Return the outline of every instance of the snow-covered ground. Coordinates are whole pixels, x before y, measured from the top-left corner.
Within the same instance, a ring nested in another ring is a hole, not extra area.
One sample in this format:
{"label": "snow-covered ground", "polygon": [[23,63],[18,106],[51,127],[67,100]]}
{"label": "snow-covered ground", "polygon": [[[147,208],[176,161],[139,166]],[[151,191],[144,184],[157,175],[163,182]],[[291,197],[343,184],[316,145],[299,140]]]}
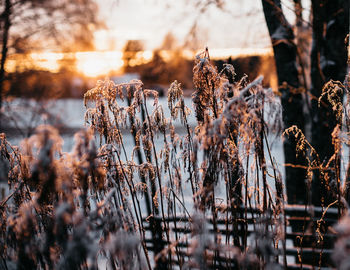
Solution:
{"label": "snow-covered ground", "polygon": [[[35,127],[41,124],[50,124],[56,126],[62,131],[61,135],[64,141],[63,148],[63,152],[70,152],[74,144],[74,132],[85,127],[84,116],[86,110],[82,99],[69,99],[51,100],[38,102],[33,100],[15,99],[6,104],[8,109],[6,125],[12,128],[12,132],[6,135],[12,145],[20,145],[20,141],[25,137],[33,134]],[[284,159],[282,149],[282,142],[281,137],[274,134],[269,134],[269,142],[272,155],[277,162],[279,169],[283,176],[284,172],[283,167]],[[126,132],[123,137],[127,153],[131,153],[134,147],[133,138]],[[166,118],[170,118],[170,113],[168,107],[167,98],[161,97],[158,102],[163,108]],[[181,136],[185,135],[185,130],[180,121],[174,122],[176,132]],[[195,115],[193,111],[189,116],[188,121],[190,126],[194,127],[196,123]],[[163,139],[160,137],[156,139],[157,150],[161,149],[163,145]],[[192,110],[192,102],[190,98],[185,98],[185,104]],[[148,103],[149,111],[152,111],[153,100]],[[184,194],[188,199],[190,203],[190,197],[190,190],[188,190],[189,194]],[[268,167],[269,171],[272,167],[267,157]],[[270,185],[274,190],[274,183],[270,178]],[[219,193],[225,193],[225,191],[218,190]],[[183,177],[187,178],[184,171]]]}
{"label": "snow-covered ground", "polygon": [[[84,120],[85,110],[83,99],[67,99],[40,101],[41,102],[25,99],[14,99],[5,103],[5,114],[7,117],[1,119],[1,124],[11,128],[10,132],[5,135],[12,145],[19,145],[22,139],[34,133],[35,127],[41,124],[50,124],[56,126],[62,131],[61,135],[64,141],[63,148],[63,152],[70,152],[74,144],[74,132],[86,127]],[[284,179],[284,167],[283,169],[284,159],[281,135],[270,133],[268,137],[269,144],[272,156],[277,161],[277,167],[282,175],[282,179]],[[127,153],[131,153],[134,146],[133,139],[129,133],[124,133],[123,137]],[[185,98],[185,103],[192,111],[188,118],[189,125],[193,127],[196,125],[196,121],[194,112],[192,108],[192,103],[191,98]],[[170,118],[170,114],[166,96],[159,98],[159,105],[163,107],[164,113],[166,118]],[[345,167],[348,160],[348,148],[344,149],[342,164],[342,179],[344,179]],[[178,120],[174,125],[177,133],[181,136],[185,136],[185,130]],[[161,149],[163,145],[163,139],[160,137],[156,139],[157,149]],[[272,168],[266,151],[268,169],[271,173]],[[150,100],[148,105],[150,113],[152,110],[153,100]],[[274,184],[270,177],[270,184],[273,190]],[[126,104],[120,101],[120,105],[126,105]],[[9,130],[7,129],[0,131],[1,132]],[[265,111],[266,115],[268,115],[268,111]]]}

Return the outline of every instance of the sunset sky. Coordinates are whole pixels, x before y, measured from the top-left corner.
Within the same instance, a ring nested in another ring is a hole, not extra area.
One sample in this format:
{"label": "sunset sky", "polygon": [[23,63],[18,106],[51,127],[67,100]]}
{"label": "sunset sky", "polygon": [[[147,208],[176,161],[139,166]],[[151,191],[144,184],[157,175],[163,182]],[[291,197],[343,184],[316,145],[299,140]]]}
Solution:
{"label": "sunset sky", "polygon": [[[99,6],[99,19],[104,22],[106,27],[95,32],[95,42],[96,51],[86,52],[78,52],[73,55],[77,61],[77,70],[87,76],[99,76],[107,74],[111,71],[120,71],[123,64],[121,51],[128,40],[142,40],[145,50],[142,54],[142,61],[149,61],[152,57],[152,50],[160,47],[166,34],[171,32],[175,37],[179,46],[184,44],[193,25],[197,23],[197,49],[204,49],[207,45],[213,58],[219,58],[223,59],[232,56],[270,53],[271,45],[262,9],[261,0],[222,0],[223,4],[221,9],[212,4],[203,13],[203,5],[196,5],[197,2],[206,2],[197,0],[96,0]],[[37,67],[55,72],[60,69],[59,61],[68,56],[60,52],[52,52],[33,53],[31,57]],[[294,22],[293,0],[283,0],[283,8],[290,22]],[[10,58],[6,65],[8,71],[16,70],[17,58]],[[306,19],[308,7],[305,2],[306,11],[304,15]],[[194,57],[190,54],[189,58]]]}
{"label": "sunset sky", "polygon": [[[235,48],[240,47],[263,48],[271,46],[263,14],[260,0],[245,0],[247,1],[236,0],[224,1],[224,11],[212,5],[203,14],[199,11],[201,7],[195,7],[196,0],[179,0],[175,1],[161,0],[96,0],[99,4],[100,8],[101,19],[105,21],[108,29],[98,31],[95,36],[97,49],[102,50],[121,49],[127,39],[138,39],[144,41],[146,49],[153,49],[160,45],[165,35],[171,31],[177,38],[180,44],[184,43],[185,38],[196,20],[200,28],[199,33],[202,46],[209,46],[209,48]],[[288,9],[294,6],[291,0],[285,0],[283,6],[286,13],[290,20],[293,20],[293,13]]]}

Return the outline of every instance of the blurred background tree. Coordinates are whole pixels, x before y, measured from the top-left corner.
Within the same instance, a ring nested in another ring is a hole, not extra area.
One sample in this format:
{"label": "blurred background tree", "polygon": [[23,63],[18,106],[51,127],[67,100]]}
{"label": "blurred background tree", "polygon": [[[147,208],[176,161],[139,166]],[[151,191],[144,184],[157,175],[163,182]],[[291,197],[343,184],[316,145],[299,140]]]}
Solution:
{"label": "blurred background tree", "polygon": [[135,66],[136,66],[137,55],[138,53],[143,51],[144,49],[144,45],[142,41],[140,40],[128,40],[125,45],[123,49],[123,56],[122,58],[124,62],[124,71],[125,73],[134,71],[133,70],[132,67]]}
{"label": "blurred background tree", "polygon": [[98,7],[94,0],[0,0],[0,33],[1,51],[0,74],[0,109],[4,92],[4,83],[7,78],[5,69],[6,61],[9,55],[15,53],[24,54],[35,51],[46,50],[60,50],[79,51],[90,50],[94,48],[93,41],[93,32],[98,28],[103,27],[103,23],[97,18]]}

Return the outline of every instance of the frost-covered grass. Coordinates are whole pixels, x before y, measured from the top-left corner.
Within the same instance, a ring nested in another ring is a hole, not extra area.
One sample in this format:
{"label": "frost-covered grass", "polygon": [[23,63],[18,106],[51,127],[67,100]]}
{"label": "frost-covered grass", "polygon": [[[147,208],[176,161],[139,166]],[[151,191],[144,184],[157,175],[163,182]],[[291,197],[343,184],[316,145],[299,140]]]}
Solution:
{"label": "frost-covered grass", "polygon": [[[85,94],[86,113],[85,120],[89,128],[76,134],[73,150],[68,153],[62,152],[63,141],[55,128],[43,125],[37,128],[34,135],[22,142],[20,148],[11,145],[2,133],[0,139],[1,161],[8,173],[9,195],[1,201],[0,210],[1,221],[0,240],[1,267],[5,269],[97,269],[102,263],[110,269],[171,269],[176,266],[181,269],[203,269],[216,267],[220,256],[234,261],[235,267],[245,269],[278,268],[285,263],[285,195],[279,163],[271,153],[270,132],[280,132],[280,105],[271,89],[262,88],[262,76],[249,83],[248,78],[236,78],[233,66],[227,65],[219,72],[210,62],[208,52],[204,51],[197,57],[193,71],[195,90],[192,98],[193,108],[185,104],[181,84],[176,81],[172,83],[168,91],[167,108],[159,102],[157,92],[144,88],[142,82],[137,80],[122,84],[116,84],[109,80],[101,81]],[[314,168],[322,171],[325,180],[331,168],[317,159],[317,154],[296,126],[284,132],[298,139],[299,152],[310,157],[307,169],[311,180]],[[180,223],[178,216],[186,216],[192,233],[182,236],[174,230]],[[339,128],[333,133],[337,151],[333,159],[339,155],[342,143],[348,143],[348,139]],[[343,207],[346,185],[336,191],[337,200],[334,204]],[[218,233],[219,227],[218,221],[223,218],[231,234],[224,237]],[[253,225],[247,225],[251,208],[258,208]],[[147,249],[146,234],[151,234],[154,249],[151,254]],[[206,224],[209,218],[215,231],[209,233]],[[185,255],[179,244],[188,242]],[[253,227],[255,235],[249,238],[247,231]],[[182,133],[175,132],[177,125],[182,125]],[[195,121],[189,118],[194,113]]]}

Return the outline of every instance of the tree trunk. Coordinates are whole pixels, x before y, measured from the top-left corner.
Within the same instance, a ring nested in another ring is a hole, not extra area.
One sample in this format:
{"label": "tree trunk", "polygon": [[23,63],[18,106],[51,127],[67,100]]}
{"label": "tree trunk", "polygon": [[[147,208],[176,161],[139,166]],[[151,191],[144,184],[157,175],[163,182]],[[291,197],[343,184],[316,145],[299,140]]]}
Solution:
{"label": "tree trunk", "polygon": [[[283,111],[282,110],[284,128],[288,128],[294,125],[298,126],[304,132],[303,99],[301,94],[297,91],[300,85],[296,63],[297,52],[294,42],[294,35],[291,27],[288,23],[282,11],[280,0],[262,0],[263,7],[265,18],[271,39],[273,48],[276,67]],[[286,167],[285,169],[288,203],[297,203],[304,204],[307,200],[307,192],[305,183],[306,175],[306,171],[301,168],[297,168],[287,165],[306,165],[305,159],[302,155],[296,156],[296,140],[292,137],[286,137],[283,144]]]}
{"label": "tree trunk", "polygon": [[[332,144],[332,132],[337,124],[341,124],[341,120],[337,119],[336,114],[332,109],[332,105],[324,98],[319,106],[318,100],[322,93],[322,89],[325,83],[332,79],[343,82],[346,74],[347,64],[347,53],[344,41],[349,29],[349,4],[348,0],[334,0],[330,1],[322,0],[312,0],[312,12],[313,18],[312,27],[313,33],[312,38],[311,65],[311,92],[312,96],[311,103],[311,116],[312,120],[311,139],[311,143],[318,153],[320,160],[325,165],[334,153],[334,148]],[[329,191],[329,185],[332,185],[331,181],[337,181],[334,171],[329,173],[330,178],[327,180],[322,177],[319,171],[315,171],[312,187],[313,192],[312,199],[314,204],[319,205],[323,203],[327,204],[335,199]],[[338,96],[339,100],[342,101],[342,96]],[[336,160],[332,165],[335,168]]]}
{"label": "tree trunk", "polygon": [[[10,20],[11,8],[11,0],[5,0],[5,7],[3,12],[1,16],[3,21],[2,46],[1,54],[0,71],[0,111],[2,107],[3,95],[4,88],[5,72],[5,64],[7,56],[8,48],[8,43],[9,31],[11,24]],[[0,125],[1,127],[1,123],[0,121]]]}

